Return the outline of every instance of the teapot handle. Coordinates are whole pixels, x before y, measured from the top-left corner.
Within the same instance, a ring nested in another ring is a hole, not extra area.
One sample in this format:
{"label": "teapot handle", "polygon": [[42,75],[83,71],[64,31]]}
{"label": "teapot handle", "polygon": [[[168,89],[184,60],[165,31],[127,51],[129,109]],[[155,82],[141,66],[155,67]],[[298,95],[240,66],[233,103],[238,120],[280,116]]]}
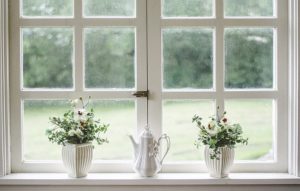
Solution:
{"label": "teapot handle", "polygon": [[167,148],[161,160],[160,159],[160,164],[164,163],[163,162],[163,161],[168,153],[170,149],[171,144],[170,139],[170,138],[167,134],[163,134],[158,140],[158,144],[161,145],[161,142],[164,138],[166,140],[167,144]]}

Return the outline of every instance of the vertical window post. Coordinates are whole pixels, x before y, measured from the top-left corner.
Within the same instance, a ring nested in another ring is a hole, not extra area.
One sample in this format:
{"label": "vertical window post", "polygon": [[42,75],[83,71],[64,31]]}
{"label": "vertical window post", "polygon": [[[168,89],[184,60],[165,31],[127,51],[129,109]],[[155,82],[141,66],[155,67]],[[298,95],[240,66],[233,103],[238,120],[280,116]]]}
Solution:
{"label": "vertical window post", "polygon": [[300,134],[299,121],[299,90],[300,90],[299,85],[299,62],[298,55],[300,54],[299,45],[299,38],[300,32],[298,28],[300,23],[298,18],[299,16],[300,5],[297,0],[289,0],[289,11],[290,9],[289,16],[289,47],[290,51],[289,55],[290,69],[290,79],[289,77],[290,84],[289,95],[290,93],[289,99],[290,97],[289,104],[289,173],[296,176],[300,177],[300,160],[299,156],[300,152],[299,141]]}
{"label": "vertical window post", "polygon": [[0,177],[4,176],[10,172],[9,161],[10,161],[9,156],[9,102],[9,98],[8,65],[8,0],[2,0],[0,3]]}

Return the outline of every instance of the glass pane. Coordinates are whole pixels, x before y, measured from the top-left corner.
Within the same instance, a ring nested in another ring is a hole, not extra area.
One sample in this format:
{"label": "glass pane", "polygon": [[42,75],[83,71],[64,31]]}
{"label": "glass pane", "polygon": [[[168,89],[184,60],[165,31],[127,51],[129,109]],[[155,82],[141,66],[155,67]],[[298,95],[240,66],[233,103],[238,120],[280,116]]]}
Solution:
{"label": "glass pane", "polygon": [[93,106],[95,109],[95,114],[101,118],[103,122],[111,124],[110,125],[109,129],[106,134],[108,139],[109,139],[109,143],[98,146],[95,147],[95,153],[94,160],[131,160],[133,156],[133,150],[132,145],[127,135],[135,133],[137,126],[136,122],[137,122],[135,103],[134,101],[94,101]]}
{"label": "glass pane", "polygon": [[213,0],[163,0],[163,16],[166,17],[209,17],[213,16]]}
{"label": "glass pane", "polygon": [[58,100],[52,101],[49,100],[37,101],[28,100],[24,102],[23,132],[22,130],[24,145],[23,144],[24,151],[23,156],[25,160],[61,160],[61,147],[48,141],[48,139],[45,133],[46,129],[50,128],[49,117],[60,116],[64,113],[70,109],[68,101],[56,101]]}
{"label": "glass pane", "polygon": [[170,162],[174,161],[203,160],[203,146],[198,150],[194,144],[197,137],[198,129],[195,124],[192,123],[192,117],[196,114],[203,117],[203,122],[208,122],[208,117],[214,115],[214,111],[215,105],[213,101],[207,100],[181,100],[169,101],[163,101],[163,132],[166,133],[170,136],[172,148],[166,158],[166,160]]}
{"label": "glass pane", "polygon": [[226,65],[225,84],[226,88],[273,88],[273,29],[265,28],[259,29],[225,29],[225,51]]}
{"label": "glass pane", "polygon": [[242,0],[244,1],[238,0],[225,0],[224,9],[225,7],[225,16],[234,17],[269,17],[274,15],[274,1],[272,0]]}
{"label": "glass pane", "polygon": [[25,28],[22,30],[23,34],[23,86],[26,88],[72,88],[73,86],[72,68],[73,60],[73,30],[69,28]]}
{"label": "glass pane", "polygon": [[23,12],[23,16],[36,17],[61,17],[65,16],[68,17],[73,16],[73,0],[22,0]]}
{"label": "glass pane", "polygon": [[135,0],[84,0],[84,15],[86,16],[115,17],[131,17],[135,16]]}
{"label": "glass pane", "polygon": [[[67,101],[53,101],[46,100],[42,101],[24,101],[24,117],[23,121],[24,149],[24,160],[61,160],[61,147],[49,142],[45,133],[46,129],[50,127],[49,117],[62,116],[67,110],[71,109]],[[93,101],[91,104],[95,111],[95,116],[100,119],[104,123],[111,124],[106,135],[110,142],[99,146],[95,142],[94,159],[109,159],[116,160],[131,159],[133,151],[132,150],[132,146],[127,136],[128,132],[132,132],[136,127],[136,120],[135,101]]]}
{"label": "glass pane", "polygon": [[249,138],[249,142],[246,146],[244,145],[238,146],[236,150],[236,154],[235,158],[238,160],[254,160],[265,161],[274,159],[273,140],[273,100],[256,100],[246,100],[226,100],[225,105],[228,117],[231,123],[239,123],[242,127],[244,132],[244,136]]}
{"label": "glass pane", "polygon": [[209,89],[213,87],[213,29],[208,29],[183,28],[179,29],[163,29],[163,52],[164,74],[164,88],[171,89],[180,89],[184,88],[189,89]]}
{"label": "glass pane", "polygon": [[86,85],[87,88],[135,88],[135,28],[93,28],[85,30],[85,59],[86,69],[85,73]]}

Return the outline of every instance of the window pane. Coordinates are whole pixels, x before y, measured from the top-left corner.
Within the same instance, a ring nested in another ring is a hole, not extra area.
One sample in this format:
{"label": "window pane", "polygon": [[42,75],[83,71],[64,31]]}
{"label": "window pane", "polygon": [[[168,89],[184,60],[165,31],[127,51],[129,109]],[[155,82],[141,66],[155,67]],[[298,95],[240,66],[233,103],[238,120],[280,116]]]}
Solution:
{"label": "window pane", "polygon": [[[29,101],[24,101],[24,114],[23,125],[24,147],[24,160],[61,160],[61,147],[49,142],[45,133],[46,129],[50,127],[49,117],[62,116],[67,110],[71,109],[67,101],[52,101],[48,100],[40,101]],[[101,120],[104,123],[110,124],[109,129],[105,136],[109,139],[110,143],[98,146],[95,142],[94,159],[109,159],[116,160],[131,159],[132,155],[132,147],[130,141],[126,135],[134,129],[136,128],[136,122],[135,101],[93,101],[91,104],[95,111],[95,116]]]}
{"label": "window pane", "polygon": [[86,16],[90,16],[115,17],[131,17],[135,16],[135,0],[84,0],[84,15]]}
{"label": "window pane", "polygon": [[22,0],[23,8],[23,16],[36,17],[57,17],[66,16],[68,17],[73,16],[73,0]]}
{"label": "window pane", "polygon": [[48,141],[48,139],[45,133],[47,128],[50,128],[51,126],[49,122],[49,117],[60,116],[64,113],[70,109],[67,101],[52,101],[48,100],[38,101],[26,100],[28,101],[24,101],[24,106],[23,129],[23,139],[24,143],[23,148],[24,149],[23,156],[24,160],[61,160],[61,147]]}
{"label": "window pane", "polygon": [[25,28],[22,30],[23,34],[23,86],[26,88],[72,88],[73,86],[72,68],[73,58],[73,30],[69,28]]}
{"label": "window pane", "polygon": [[213,16],[213,0],[163,0],[163,16],[168,17],[209,17]]}
{"label": "window pane", "polygon": [[131,160],[133,155],[133,150],[132,145],[127,135],[136,131],[137,125],[136,123],[137,121],[135,105],[135,101],[94,101],[93,106],[95,109],[95,114],[101,118],[103,122],[111,124],[108,131],[107,131],[106,135],[109,140],[109,143],[98,146],[95,147],[95,153],[94,159],[107,160]]}
{"label": "window pane", "polygon": [[170,162],[174,161],[203,160],[203,146],[198,150],[194,144],[197,138],[198,129],[195,124],[192,123],[192,117],[196,114],[202,117],[204,122],[208,122],[208,117],[214,115],[214,111],[215,105],[213,101],[207,100],[178,100],[172,101],[168,100],[163,102],[163,132],[168,134],[171,139],[171,143],[172,147],[167,156],[166,160]]}
{"label": "window pane", "polygon": [[190,89],[209,89],[213,87],[213,29],[205,29],[185,28],[183,29],[163,29],[163,52],[164,74],[164,88],[171,89],[179,89],[183,88]]}
{"label": "window pane", "polygon": [[131,28],[95,28],[91,29],[85,29],[85,56],[86,72],[85,70],[86,87],[91,88],[135,88],[135,29]]}
{"label": "window pane", "polygon": [[260,28],[262,29],[225,29],[225,46],[226,50],[225,54],[226,60],[226,72],[225,76],[226,80],[225,84],[226,88],[273,88],[273,29]]}
{"label": "window pane", "polygon": [[228,115],[227,115],[231,123],[239,123],[242,127],[244,132],[244,136],[249,138],[249,144],[245,146],[242,145],[237,147],[235,159],[240,160],[254,160],[265,161],[274,159],[273,140],[273,100],[256,100],[226,100],[225,105]]}
{"label": "window pane", "polygon": [[274,11],[273,13],[274,7],[274,1],[272,0],[242,0],[244,1],[238,0],[225,0],[224,4],[225,10],[225,16],[240,17],[269,17],[274,15]]}

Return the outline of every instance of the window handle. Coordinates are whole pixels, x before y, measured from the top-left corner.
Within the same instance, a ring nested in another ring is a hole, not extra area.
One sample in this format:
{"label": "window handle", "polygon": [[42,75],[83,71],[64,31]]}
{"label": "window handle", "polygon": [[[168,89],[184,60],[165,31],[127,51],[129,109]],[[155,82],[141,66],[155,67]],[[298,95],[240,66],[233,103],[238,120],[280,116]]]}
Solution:
{"label": "window handle", "polygon": [[149,91],[148,90],[146,91],[137,91],[132,93],[132,95],[138,98],[145,97],[143,98],[148,98],[149,94]]}

